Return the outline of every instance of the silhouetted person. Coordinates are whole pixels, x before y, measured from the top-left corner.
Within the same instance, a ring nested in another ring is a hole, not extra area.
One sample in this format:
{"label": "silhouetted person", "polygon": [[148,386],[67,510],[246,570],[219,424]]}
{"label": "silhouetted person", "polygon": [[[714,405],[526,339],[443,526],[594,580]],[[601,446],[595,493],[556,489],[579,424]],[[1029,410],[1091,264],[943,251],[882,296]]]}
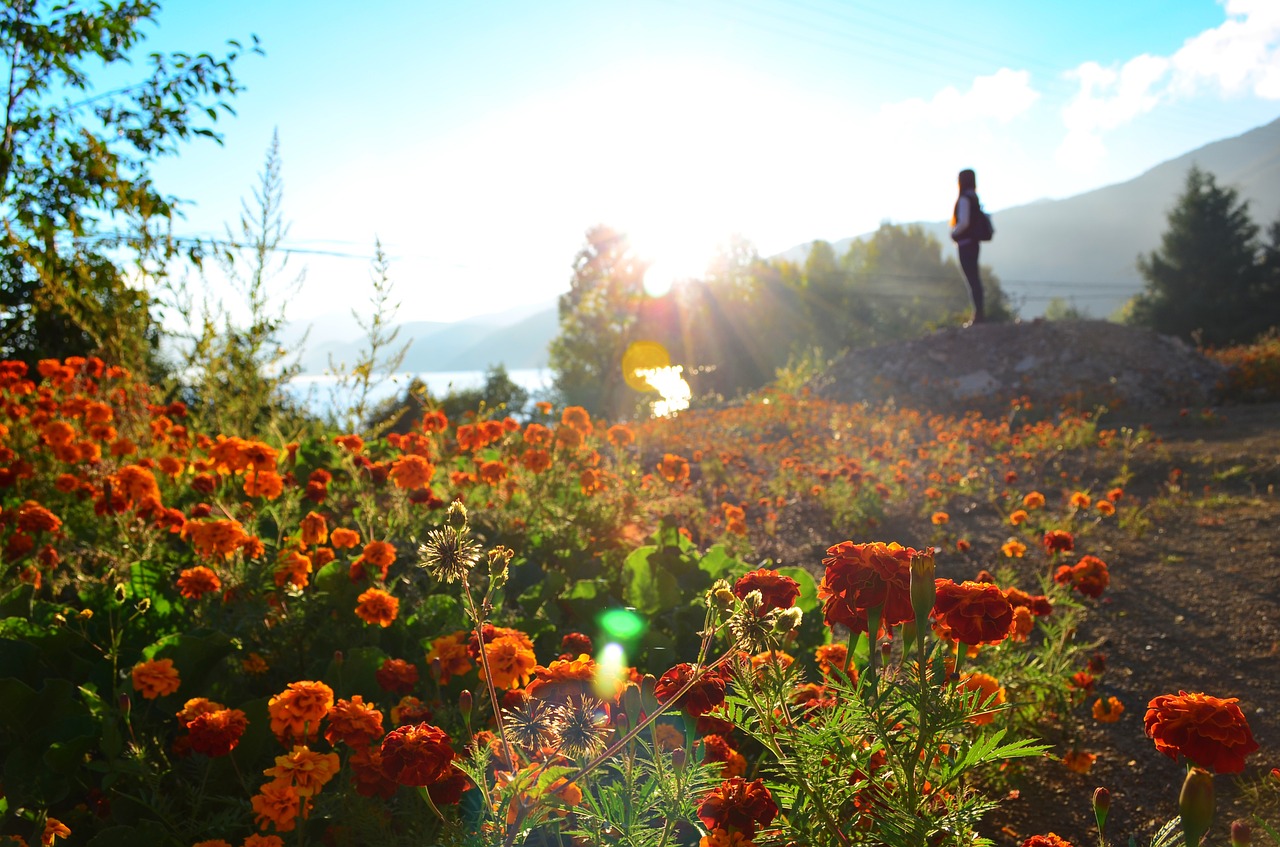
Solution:
{"label": "silhouetted person", "polygon": [[976,192],[976,177],[973,169],[964,169],[958,174],[959,195],[956,202],[951,220],[951,237],[957,244],[959,261],[970,289],[974,310],[970,324],[983,322],[985,318],[983,288],[979,270],[979,238],[971,231],[980,206]]}

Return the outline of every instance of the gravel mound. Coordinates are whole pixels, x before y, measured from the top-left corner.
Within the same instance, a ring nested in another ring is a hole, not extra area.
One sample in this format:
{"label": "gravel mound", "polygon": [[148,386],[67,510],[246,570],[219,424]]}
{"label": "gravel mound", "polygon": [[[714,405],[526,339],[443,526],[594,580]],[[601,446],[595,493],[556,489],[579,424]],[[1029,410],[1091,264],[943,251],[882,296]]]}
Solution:
{"label": "gravel mound", "polygon": [[1002,414],[1024,396],[1039,409],[1064,407],[1085,410],[1103,406],[1116,412],[1212,404],[1226,370],[1180,340],[1146,330],[1100,321],[1035,321],[1011,324],[983,324],[967,328],[948,328],[919,339],[846,352],[809,385],[820,396],[842,402],[895,400],[900,406],[949,412],[980,411],[987,415]]}

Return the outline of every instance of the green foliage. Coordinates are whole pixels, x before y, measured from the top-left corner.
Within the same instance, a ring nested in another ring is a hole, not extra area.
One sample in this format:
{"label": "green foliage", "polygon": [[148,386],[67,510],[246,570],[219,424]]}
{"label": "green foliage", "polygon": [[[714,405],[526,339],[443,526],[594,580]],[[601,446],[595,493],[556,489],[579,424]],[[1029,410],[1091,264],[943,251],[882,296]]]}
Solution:
{"label": "green foliage", "polygon": [[1280,222],[1270,228],[1271,244],[1264,249],[1259,237],[1259,229],[1249,215],[1248,205],[1234,188],[1219,186],[1212,174],[1193,166],[1187,174],[1184,190],[1169,213],[1160,249],[1138,258],[1138,268],[1147,283],[1144,291],[1137,296],[1128,315],[1129,322],[1192,341],[1214,346],[1249,341],[1276,323],[1275,305],[1280,294],[1280,277],[1275,256],[1280,249]]}
{"label": "green foliage", "polygon": [[561,296],[559,303],[560,332],[549,347],[550,365],[555,374],[555,388],[566,404],[583,406],[594,413],[617,419],[632,411],[638,394],[626,385],[622,371],[622,358],[629,344],[637,338],[635,330],[644,296],[643,281],[647,265],[633,254],[628,237],[606,226],[595,226],[586,233],[586,243],[574,260],[570,290]]}
{"label": "green foliage", "polygon": [[91,73],[128,64],[160,10],[158,2],[32,2],[8,3],[0,12],[0,55],[6,57],[9,95],[0,150],[0,213],[4,220],[0,282],[5,317],[0,332],[0,349],[6,357],[40,358],[98,350],[115,363],[146,373],[155,344],[148,297],[126,272],[126,267],[146,277],[159,276],[179,247],[166,233],[178,202],[152,183],[149,168],[156,159],[173,153],[194,136],[217,138],[211,126],[240,89],[231,68],[243,49],[234,41],[222,58],[206,53],[151,54],[147,76],[106,93],[94,93]]}

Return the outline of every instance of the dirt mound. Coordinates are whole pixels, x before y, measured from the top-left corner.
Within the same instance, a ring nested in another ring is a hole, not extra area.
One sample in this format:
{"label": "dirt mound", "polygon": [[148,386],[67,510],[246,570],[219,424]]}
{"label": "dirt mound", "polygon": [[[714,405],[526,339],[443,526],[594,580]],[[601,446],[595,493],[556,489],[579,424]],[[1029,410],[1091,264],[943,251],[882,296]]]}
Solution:
{"label": "dirt mound", "polygon": [[1139,329],[1101,321],[1037,321],[944,329],[924,338],[846,352],[809,386],[822,397],[843,402],[895,400],[899,405],[953,412],[977,410],[987,414],[1003,414],[1018,398],[1027,397],[1035,407],[1090,409],[1100,406],[1122,411],[1211,404],[1226,370],[1180,340]]}

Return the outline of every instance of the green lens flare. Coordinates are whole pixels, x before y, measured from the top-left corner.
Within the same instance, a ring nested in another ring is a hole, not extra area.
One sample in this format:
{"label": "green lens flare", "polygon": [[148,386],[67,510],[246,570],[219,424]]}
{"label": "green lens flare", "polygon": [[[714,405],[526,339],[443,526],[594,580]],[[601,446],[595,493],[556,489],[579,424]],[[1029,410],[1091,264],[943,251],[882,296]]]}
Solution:
{"label": "green lens flare", "polygon": [[645,620],[635,612],[627,609],[616,608],[603,612],[598,619],[599,626],[609,639],[624,642],[631,641],[642,635],[647,627]]}

